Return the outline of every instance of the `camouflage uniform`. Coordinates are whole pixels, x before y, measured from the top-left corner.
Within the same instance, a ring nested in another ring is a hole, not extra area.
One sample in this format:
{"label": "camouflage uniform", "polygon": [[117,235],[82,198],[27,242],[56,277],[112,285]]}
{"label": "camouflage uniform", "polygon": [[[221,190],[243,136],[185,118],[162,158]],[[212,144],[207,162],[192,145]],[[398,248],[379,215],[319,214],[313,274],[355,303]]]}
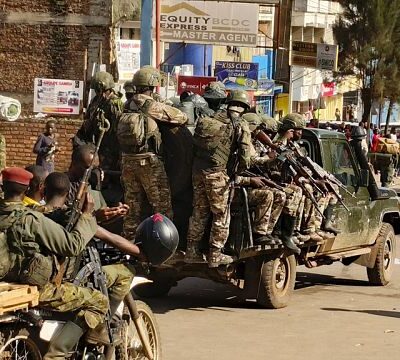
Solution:
{"label": "camouflage uniform", "polygon": [[187,239],[188,244],[187,259],[199,250],[199,244],[202,238],[211,211],[213,218],[210,236],[210,254],[214,249],[219,251],[223,248],[228,238],[230,219],[230,214],[228,210],[228,203],[230,180],[227,170],[228,163],[236,149],[239,151],[239,167],[247,168],[250,160],[249,149],[251,138],[247,123],[239,120],[236,131],[226,111],[221,111],[216,113],[214,118],[200,118],[195,129],[194,144],[193,185],[194,190],[193,205],[193,213],[189,223],[189,227]]}
{"label": "camouflage uniform", "polygon": [[[274,199],[274,192],[270,189],[266,187],[264,188],[250,189],[247,190],[249,207],[250,206],[254,207],[254,217],[252,223],[252,229],[253,233],[260,235],[270,235],[273,231],[269,232],[271,215]],[[250,186],[250,179],[252,178],[240,176],[236,178],[235,183],[237,185],[246,186]]]}
{"label": "camouflage uniform", "polygon": [[[96,73],[92,81],[91,88],[96,90],[96,95],[91,101],[86,112],[84,121],[76,136],[79,140],[77,146],[80,143],[91,143],[96,144],[99,134],[99,125],[102,124],[104,118],[110,122],[110,129],[105,133],[99,149],[99,154],[100,166],[106,170],[119,170],[119,147],[116,135],[117,123],[119,115],[123,112],[124,105],[120,95],[115,93],[113,89],[115,85],[111,74],[102,71]],[[106,91],[111,91],[107,96]]]}
{"label": "camouflage uniform", "polygon": [[[67,281],[71,281],[70,276],[74,273],[76,258],[68,258],[68,262],[65,271],[64,282],[57,286],[52,282],[47,283],[41,291],[40,298],[41,306],[63,312],[73,312],[78,311],[78,316],[82,316],[90,328],[94,328],[104,321],[104,316],[99,316],[108,306],[108,300],[100,291],[80,286],[74,285]],[[106,277],[106,284],[108,291],[109,298],[116,302],[121,302],[129,292],[135,271],[133,267],[122,264],[114,264],[101,267]],[[68,219],[68,208],[56,209],[48,205],[34,207],[34,210],[42,213],[48,218],[64,226]]]}
{"label": "camouflage uniform", "polygon": [[[24,213],[18,222],[22,225],[15,225],[18,235],[22,235],[20,240],[24,250],[24,255],[19,254],[15,255],[11,269],[4,280],[6,281],[27,282],[34,285],[26,276],[25,269],[21,268],[21,264],[32,257],[32,250],[38,254],[53,254],[60,257],[69,256],[77,256],[84,250],[88,242],[95,234],[97,227],[94,217],[85,214],[81,216],[73,231],[69,233],[63,228],[37,211],[29,210],[20,202],[0,202],[0,225],[7,223],[10,214],[15,210]],[[70,283],[64,283],[58,288],[48,280],[43,284],[35,283],[39,288],[39,305],[58,311],[78,311],[77,315],[86,323],[88,327],[93,328],[103,321],[109,307],[107,298],[100,291],[75,286]],[[44,255],[51,259],[52,269],[45,269],[54,275],[57,271],[57,265],[51,255]],[[32,275],[40,275],[32,269]],[[113,276],[109,276],[110,284],[113,280]]]}
{"label": "camouflage uniform", "polygon": [[138,107],[147,117],[146,122],[151,122],[154,126],[154,137],[158,143],[157,148],[149,148],[147,152],[138,153],[127,147],[122,149],[122,174],[121,179],[124,187],[125,201],[130,207],[130,211],[124,219],[124,233],[126,238],[134,239],[136,229],[140,222],[142,217],[141,212],[147,199],[152,208],[152,212],[160,212],[168,217],[172,217],[172,210],[170,189],[166,172],[159,152],[159,148],[161,144],[161,136],[156,123],[167,123],[175,125],[181,125],[185,124],[187,120],[187,116],[179,110],[163,103],[155,101],[153,97],[142,94],[136,94],[133,98],[133,103],[131,108]]}

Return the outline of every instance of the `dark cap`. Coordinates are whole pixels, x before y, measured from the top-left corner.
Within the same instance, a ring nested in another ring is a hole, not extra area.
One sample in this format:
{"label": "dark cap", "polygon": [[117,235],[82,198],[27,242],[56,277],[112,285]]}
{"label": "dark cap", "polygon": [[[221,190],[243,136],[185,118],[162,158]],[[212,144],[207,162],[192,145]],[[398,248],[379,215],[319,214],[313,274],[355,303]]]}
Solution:
{"label": "dark cap", "polygon": [[33,174],[26,170],[22,168],[16,167],[8,167],[10,168],[5,168],[2,172],[2,174],[3,182],[7,181],[29,186],[30,180],[32,179],[33,175]]}

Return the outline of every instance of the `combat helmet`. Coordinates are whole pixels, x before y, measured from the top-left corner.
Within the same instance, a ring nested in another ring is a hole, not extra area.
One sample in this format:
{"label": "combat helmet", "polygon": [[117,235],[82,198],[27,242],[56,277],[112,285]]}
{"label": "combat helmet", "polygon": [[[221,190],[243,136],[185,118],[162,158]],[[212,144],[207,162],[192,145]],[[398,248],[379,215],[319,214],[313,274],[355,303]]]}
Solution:
{"label": "combat helmet", "polygon": [[132,82],[133,81],[126,81],[123,86],[123,88],[125,91],[125,93],[134,93],[134,86]]}
{"label": "combat helmet", "polygon": [[260,116],[260,119],[261,123],[266,130],[273,132],[277,132],[281,123],[281,122],[265,114],[264,114]]}
{"label": "combat helmet", "polygon": [[226,101],[227,104],[230,105],[229,104],[234,102],[243,104],[246,108],[250,108],[250,100],[248,95],[246,91],[242,90],[232,90],[229,95]]}
{"label": "combat helmet", "polygon": [[366,130],[361,126],[354,126],[351,131],[351,138],[355,140],[360,140],[366,137],[367,135]]}
{"label": "combat helmet", "polygon": [[105,71],[100,71],[96,73],[92,79],[91,84],[91,89],[94,89],[97,93],[101,93],[110,89],[113,89],[115,85],[113,77],[111,74]]}
{"label": "combat helmet", "polygon": [[160,72],[155,68],[151,66],[144,66],[136,72],[133,77],[132,84],[136,87],[155,87],[160,85],[161,77]]}
{"label": "combat helmet", "polygon": [[243,114],[242,117],[248,123],[250,131],[252,132],[256,130],[261,124],[261,121],[260,116],[254,113],[245,113],[247,114]]}
{"label": "combat helmet", "polygon": [[226,92],[225,86],[222,82],[218,81],[213,81],[208,84],[205,88],[205,90],[203,96],[205,98],[224,99],[227,97]]}
{"label": "combat helmet", "polygon": [[306,122],[302,115],[295,113],[291,113],[282,118],[281,123],[279,127],[279,131],[287,131],[290,129],[301,129],[305,128],[306,124]]}

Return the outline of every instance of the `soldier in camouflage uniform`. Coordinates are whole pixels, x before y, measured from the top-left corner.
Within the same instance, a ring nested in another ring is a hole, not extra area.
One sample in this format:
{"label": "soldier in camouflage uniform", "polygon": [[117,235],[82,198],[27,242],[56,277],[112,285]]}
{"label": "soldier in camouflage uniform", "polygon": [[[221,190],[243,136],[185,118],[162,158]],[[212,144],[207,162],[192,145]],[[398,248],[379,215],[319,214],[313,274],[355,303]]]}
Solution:
{"label": "soldier in camouflage uniform", "polygon": [[115,85],[112,75],[107,72],[101,71],[96,73],[91,82],[91,88],[95,90],[96,95],[89,104],[82,127],[79,130],[75,138],[75,146],[85,143],[91,143],[96,144],[99,134],[99,125],[103,124],[105,117],[110,123],[110,128],[105,134],[100,146],[99,153],[100,165],[103,170],[119,170],[119,147],[116,134],[117,124],[117,120],[120,114],[122,114],[124,106],[120,96],[113,89]]}
{"label": "soldier in camouflage uniform", "polygon": [[[108,299],[99,291],[76,286],[71,283],[64,283],[57,287],[51,282],[57,273],[58,266],[55,262],[55,256],[76,256],[80,254],[94,235],[97,228],[96,220],[91,214],[94,205],[89,197],[83,209],[83,213],[75,227],[69,234],[64,228],[43,215],[24,206],[22,200],[31,178],[32,174],[21,168],[8,168],[2,171],[3,179],[4,200],[0,204],[0,228],[4,230],[13,226],[15,236],[8,241],[15,245],[10,247],[10,258],[7,271],[4,280],[25,283],[38,286],[40,294],[39,301],[40,305],[58,311],[70,311],[76,313],[76,319],[65,324],[52,340],[44,360],[65,358],[79,340],[85,329],[94,328],[103,322],[109,307]],[[18,251],[13,253],[14,247]],[[6,259],[2,258],[2,265]]]}
{"label": "soldier in camouflage uniform", "polygon": [[[124,221],[124,234],[126,238],[133,239],[137,228],[142,218],[141,213],[147,201],[152,208],[153,213],[158,212],[172,218],[172,210],[170,189],[161,154],[161,136],[158,124],[165,123],[176,126],[183,126],[187,121],[187,116],[179,110],[163,103],[155,101],[152,95],[155,87],[160,84],[160,74],[157,69],[147,66],[134,73],[133,81],[136,92],[129,105],[129,112],[120,117],[118,128],[118,138],[121,146],[122,156],[122,179],[126,203],[130,206],[130,210]],[[141,144],[137,143],[139,137],[142,137]],[[143,130],[142,136],[136,132]]]}
{"label": "soldier in camouflage uniform", "polygon": [[209,267],[217,267],[221,264],[229,264],[234,260],[221,252],[228,238],[229,232],[230,214],[228,201],[229,197],[231,178],[238,172],[237,168],[244,169],[248,167],[250,161],[249,150],[251,138],[247,123],[239,118],[250,106],[250,102],[247,93],[243,91],[232,91],[227,101],[227,110],[221,110],[216,112],[213,118],[205,117],[199,119],[195,130],[194,141],[193,186],[194,187],[193,212],[189,225],[185,261],[191,263],[203,261],[203,256],[200,252],[199,245],[206,227],[211,211],[212,215],[212,223],[209,241],[210,247],[208,261]]}

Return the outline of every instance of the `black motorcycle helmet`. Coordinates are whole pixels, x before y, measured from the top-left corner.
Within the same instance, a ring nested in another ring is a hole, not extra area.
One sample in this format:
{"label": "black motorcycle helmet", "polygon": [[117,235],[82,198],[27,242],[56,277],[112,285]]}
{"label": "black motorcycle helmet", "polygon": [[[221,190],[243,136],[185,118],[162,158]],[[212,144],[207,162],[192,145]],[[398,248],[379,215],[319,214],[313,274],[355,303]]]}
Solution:
{"label": "black motorcycle helmet", "polygon": [[135,243],[139,245],[150,263],[153,265],[160,265],[169,259],[176,251],[179,241],[179,235],[177,230],[172,221],[162,214],[156,213],[142,222],[138,227],[136,232]]}

